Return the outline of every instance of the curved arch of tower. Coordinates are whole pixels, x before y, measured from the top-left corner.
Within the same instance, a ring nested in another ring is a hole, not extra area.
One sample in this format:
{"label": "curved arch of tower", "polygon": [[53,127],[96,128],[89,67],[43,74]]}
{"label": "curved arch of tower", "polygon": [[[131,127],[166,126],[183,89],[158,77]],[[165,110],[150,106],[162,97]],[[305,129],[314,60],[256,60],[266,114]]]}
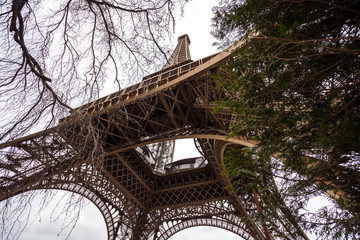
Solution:
{"label": "curved arch of tower", "polygon": [[193,218],[188,220],[182,221],[175,221],[166,223],[166,229],[162,229],[159,233],[157,237],[158,240],[164,240],[168,239],[175,234],[183,230],[193,227],[202,226],[206,226],[215,227],[227,230],[247,240],[252,238],[250,234],[246,230],[246,228],[242,228],[242,222],[238,221],[235,215],[233,221],[230,221],[226,219],[218,218]]}
{"label": "curved arch of tower", "polygon": [[[186,34],[178,38],[178,44],[168,63],[159,71],[143,78],[141,82],[75,109],[74,113],[61,120],[57,127],[10,142],[0,145],[1,166],[0,201],[30,190],[39,189],[60,189],[75,192],[91,200],[99,209],[103,215],[108,229],[108,239],[166,239],[177,232],[188,227],[205,225],[219,227],[233,232],[246,239],[266,239],[263,228],[260,223],[251,218],[256,213],[252,196],[236,196],[231,188],[229,179],[223,175],[223,152],[228,145],[251,146],[257,143],[245,138],[227,139],[231,124],[235,123],[237,116],[224,109],[216,113],[212,112],[213,100],[222,98],[222,94],[215,86],[211,79],[219,64],[231,56],[231,51],[240,45],[241,41],[227,50],[196,61],[191,60],[189,48],[190,40]],[[196,138],[196,145],[203,157],[184,159],[176,163],[172,161],[172,152],[175,138]],[[86,126],[72,119],[76,115],[86,115],[90,124]],[[96,143],[86,137],[91,126],[99,137]],[[99,146],[99,151],[93,152]]]}

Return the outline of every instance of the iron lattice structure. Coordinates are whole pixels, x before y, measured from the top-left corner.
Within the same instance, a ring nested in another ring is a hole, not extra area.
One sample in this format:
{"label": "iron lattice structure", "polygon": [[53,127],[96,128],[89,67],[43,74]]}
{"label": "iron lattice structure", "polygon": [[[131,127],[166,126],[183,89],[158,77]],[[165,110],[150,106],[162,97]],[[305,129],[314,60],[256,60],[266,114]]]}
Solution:
{"label": "iron lattice structure", "polygon": [[[228,177],[223,175],[223,152],[229,145],[246,146],[254,146],[254,142],[245,138],[227,139],[231,124],[235,122],[237,117],[225,109],[212,113],[213,101],[222,97],[222,93],[216,88],[211,78],[221,62],[225,61],[231,56],[231,52],[237,45],[217,54],[195,61],[190,60],[189,41],[188,35],[179,37],[178,45],[166,66],[160,71],[145,77],[141,82],[78,108],[69,116],[61,120],[57,127],[16,140],[1,145],[1,166],[0,201],[31,190],[44,189],[61,189],[77,193],[93,202],[101,212],[106,222],[109,240],[120,239],[167,239],[177,232],[188,227],[205,225],[223,228],[233,232],[246,239],[266,239],[261,223],[252,220],[256,207],[252,196],[238,196],[232,191]],[[155,168],[173,167],[169,163],[174,139],[195,138],[197,147],[203,156],[204,161],[197,167],[191,167],[184,171],[157,172]]]}

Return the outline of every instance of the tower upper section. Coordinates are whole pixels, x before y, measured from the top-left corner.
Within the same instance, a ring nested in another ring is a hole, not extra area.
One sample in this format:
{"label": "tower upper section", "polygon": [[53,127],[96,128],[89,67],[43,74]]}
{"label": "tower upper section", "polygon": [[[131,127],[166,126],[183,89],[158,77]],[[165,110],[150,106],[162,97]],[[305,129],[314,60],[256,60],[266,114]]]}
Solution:
{"label": "tower upper section", "polygon": [[176,47],[168,61],[164,66],[163,69],[169,67],[183,62],[191,59],[189,46],[191,42],[190,41],[189,37],[187,34],[181,35],[183,36],[178,37],[178,43]]}

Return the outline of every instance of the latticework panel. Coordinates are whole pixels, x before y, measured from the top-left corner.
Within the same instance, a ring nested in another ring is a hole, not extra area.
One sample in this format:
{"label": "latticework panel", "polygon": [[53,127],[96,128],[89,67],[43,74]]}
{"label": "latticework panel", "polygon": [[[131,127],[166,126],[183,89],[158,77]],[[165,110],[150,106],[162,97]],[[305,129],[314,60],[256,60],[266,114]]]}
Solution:
{"label": "latticework panel", "polygon": [[142,181],[146,185],[150,188],[153,184],[154,180],[154,175],[149,167],[139,155],[139,153],[135,150],[131,149],[131,150],[124,151],[116,153],[116,155],[125,162],[130,169],[136,174],[137,178]]}
{"label": "latticework panel", "polygon": [[212,200],[217,199],[222,199],[228,196],[222,184],[215,182],[213,183],[197,184],[194,186],[171,189],[162,190],[154,192],[151,199],[151,208],[159,208],[177,206],[185,205],[193,203]]}
{"label": "latticework panel", "polygon": [[124,160],[122,160],[120,156],[116,154],[112,154],[114,155],[109,155],[105,157],[105,162],[104,167],[106,171],[110,174],[123,189],[127,191],[129,196],[140,202],[144,206],[146,205],[146,201],[149,197],[150,193],[150,187],[145,183],[146,179],[145,181],[138,177],[138,176],[131,167],[128,166]]}

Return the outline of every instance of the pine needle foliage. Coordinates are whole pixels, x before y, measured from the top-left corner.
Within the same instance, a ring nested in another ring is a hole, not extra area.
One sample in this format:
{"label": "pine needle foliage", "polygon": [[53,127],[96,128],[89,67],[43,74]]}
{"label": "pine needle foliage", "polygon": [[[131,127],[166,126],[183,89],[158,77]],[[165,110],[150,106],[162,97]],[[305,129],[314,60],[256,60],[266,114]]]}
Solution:
{"label": "pine needle foliage", "polygon": [[[244,136],[259,141],[255,148],[242,149],[243,153],[231,156],[227,163],[228,171],[233,180],[235,188],[244,194],[249,189],[243,189],[243,179],[250,183],[248,187],[256,189],[264,202],[267,197],[262,189],[274,188],[271,181],[263,182],[265,176],[277,175],[282,183],[279,191],[293,214],[305,230],[321,234],[323,239],[355,239],[359,237],[360,215],[360,77],[360,1],[324,1],[320,0],[308,1],[289,0],[277,1],[233,1],[221,1],[220,6],[214,9],[213,34],[218,40],[218,46],[225,47],[239,39],[255,33],[243,46],[235,51],[233,57],[222,66],[214,80],[224,92],[226,97],[220,101],[222,106],[226,106],[240,117],[232,129],[231,136]],[[336,202],[337,208],[324,208],[315,213],[304,213],[304,207],[309,199],[327,192]],[[245,155],[244,151],[252,152]],[[274,156],[278,161],[271,160]]]}

